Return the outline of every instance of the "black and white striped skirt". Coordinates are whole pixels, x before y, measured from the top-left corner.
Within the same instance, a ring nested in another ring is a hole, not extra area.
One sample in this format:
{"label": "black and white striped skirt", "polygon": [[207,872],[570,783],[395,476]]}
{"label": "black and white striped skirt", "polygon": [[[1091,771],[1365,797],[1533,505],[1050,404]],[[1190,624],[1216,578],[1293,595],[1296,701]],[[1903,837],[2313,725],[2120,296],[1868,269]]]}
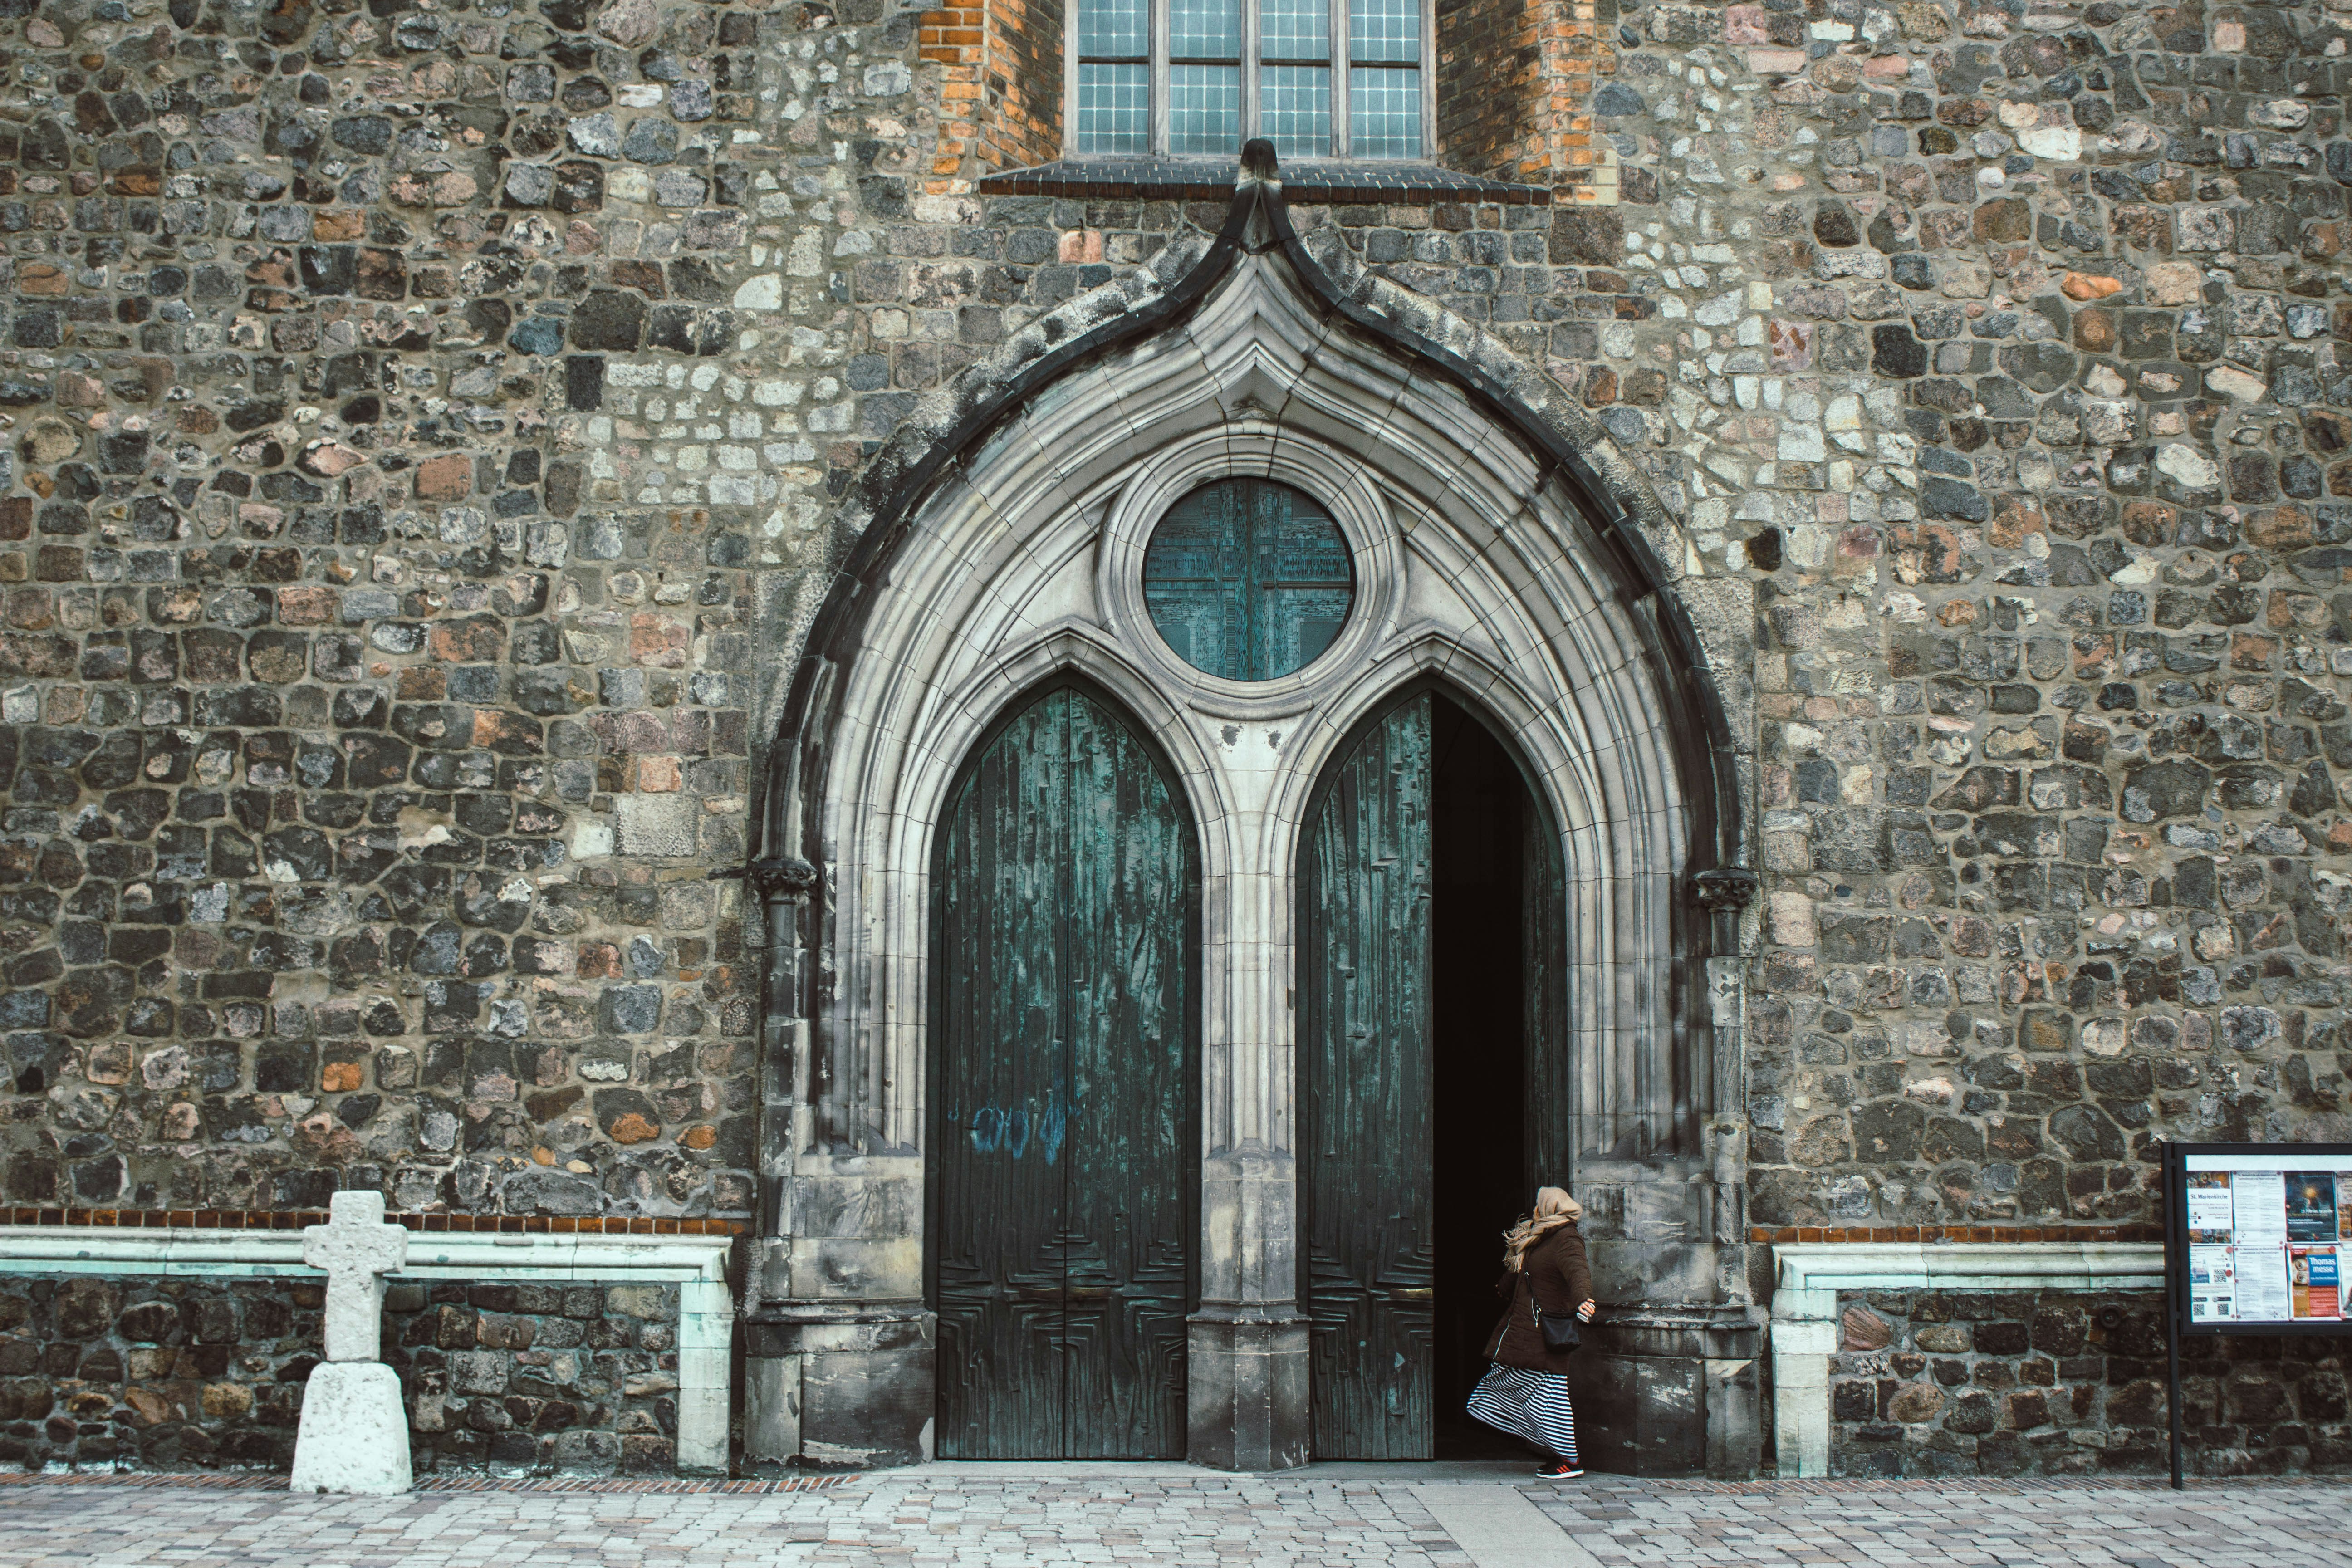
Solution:
{"label": "black and white striped skirt", "polygon": [[1564,1374],[1490,1363],[1490,1370],[1475,1386],[1467,1403],[1467,1413],[1486,1424],[1521,1437],[1574,1463],[1578,1457],[1568,1382]]}

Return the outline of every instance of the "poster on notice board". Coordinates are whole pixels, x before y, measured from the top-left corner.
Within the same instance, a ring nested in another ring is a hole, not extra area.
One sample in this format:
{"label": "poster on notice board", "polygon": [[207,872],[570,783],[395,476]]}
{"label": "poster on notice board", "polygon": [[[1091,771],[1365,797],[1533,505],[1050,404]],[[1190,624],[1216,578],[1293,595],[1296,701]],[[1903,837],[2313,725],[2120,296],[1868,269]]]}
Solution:
{"label": "poster on notice board", "polygon": [[2352,1157],[2334,1155],[2337,1167],[2312,1168],[2312,1149],[2284,1146],[2259,1153],[2187,1153],[2180,1201],[2187,1247],[2188,1321],[2194,1326],[2324,1324],[2346,1321],[2343,1250],[2352,1247]]}

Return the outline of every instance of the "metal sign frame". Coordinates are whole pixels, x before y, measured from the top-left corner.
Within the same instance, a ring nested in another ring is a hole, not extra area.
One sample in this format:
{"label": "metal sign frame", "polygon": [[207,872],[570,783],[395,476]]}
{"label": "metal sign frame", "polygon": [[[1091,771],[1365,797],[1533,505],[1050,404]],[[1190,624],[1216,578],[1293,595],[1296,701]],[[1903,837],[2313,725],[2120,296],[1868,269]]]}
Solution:
{"label": "metal sign frame", "polygon": [[[2189,1161],[2195,1156],[2231,1156],[2279,1160],[2281,1168],[2352,1170],[2352,1143],[2185,1143],[2167,1142],[2160,1145],[2162,1155],[2167,1345],[2171,1484],[2176,1490],[2183,1489],[2183,1426],[2180,1346],[2183,1338],[2233,1336],[2311,1337],[2352,1335],[2352,1319],[2198,1323],[2191,1321],[2187,1200]],[[2338,1244],[2352,1248],[2352,1239]]]}

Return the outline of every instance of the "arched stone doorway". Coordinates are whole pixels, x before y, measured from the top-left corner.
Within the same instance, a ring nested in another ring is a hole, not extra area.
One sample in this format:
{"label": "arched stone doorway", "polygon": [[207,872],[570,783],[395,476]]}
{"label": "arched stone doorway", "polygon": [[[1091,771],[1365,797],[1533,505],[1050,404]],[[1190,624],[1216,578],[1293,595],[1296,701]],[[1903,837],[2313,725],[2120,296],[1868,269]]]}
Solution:
{"label": "arched stone doorway", "polygon": [[927,1299],[938,1320],[938,1455],[956,1458],[1181,1458],[1185,1449],[1185,1348],[1197,1235],[1198,861],[1195,827],[1166,765],[1110,700],[1081,685],[1063,681],[1021,698],[963,765],[937,839],[927,1215]]}
{"label": "arched stone doorway", "polygon": [[[1736,763],[1685,604],[1714,605],[1723,659],[1747,649],[1743,590],[1689,581],[1668,592],[1661,560],[1695,560],[1595,433],[1587,459],[1496,377],[1537,389],[1465,325],[1355,271],[1343,246],[1308,254],[1269,184],[1244,179],[1224,232],[1110,294],[1075,300],[900,439],[857,504],[863,536],[809,636],[810,652],[782,695],[760,877],[770,934],[762,1232],[747,1296],[753,1455],[872,1462],[929,1456],[937,1443],[940,1330],[926,1293],[923,1193],[936,1149],[927,1005],[940,952],[929,927],[937,843],[959,768],[1018,694],[1074,676],[1094,683],[1156,744],[1200,834],[1198,1304],[1187,1325],[1187,1456],[1199,1462],[1258,1469],[1304,1462],[1311,1454],[1308,1321],[1299,1288],[1297,877],[1310,797],[1348,736],[1416,679],[1443,678],[1518,761],[1559,863],[1559,998],[1570,1068],[1570,1108],[1545,1124],[1568,1150],[1628,1354],[1672,1357],[1679,1384],[1733,1375],[1741,1300],[1738,1148],[1711,1114],[1738,1092],[1716,1036],[1738,1026],[1737,986],[1709,1001],[1702,966],[1735,939],[1708,889],[1745,886]],[[1160,522],[1202,488],[1235,479],[1297,492],[1336,530],[1348,560],[1346,614],[1246,680],[1196,668],[1156,628],[1145,561]],[[1655,1369],[1624,1383],[1637,1405]]]}

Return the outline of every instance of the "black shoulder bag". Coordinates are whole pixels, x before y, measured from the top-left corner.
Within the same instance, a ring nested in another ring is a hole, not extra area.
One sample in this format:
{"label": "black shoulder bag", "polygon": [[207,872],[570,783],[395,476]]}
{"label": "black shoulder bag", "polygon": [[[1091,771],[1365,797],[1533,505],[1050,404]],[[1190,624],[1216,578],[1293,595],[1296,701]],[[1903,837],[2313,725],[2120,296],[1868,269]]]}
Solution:
{"label": "black shoulder bag", "polygon": [[1575,1313],[1554,1313],[1543,1310],[1537,1300],[1532,1279],[1522,1276],[1527,1287],[1531,1313],[1535,1319],[1547,1351],[1557,1352],[1573,1352],[1581,1346],[1580,1320]]}

